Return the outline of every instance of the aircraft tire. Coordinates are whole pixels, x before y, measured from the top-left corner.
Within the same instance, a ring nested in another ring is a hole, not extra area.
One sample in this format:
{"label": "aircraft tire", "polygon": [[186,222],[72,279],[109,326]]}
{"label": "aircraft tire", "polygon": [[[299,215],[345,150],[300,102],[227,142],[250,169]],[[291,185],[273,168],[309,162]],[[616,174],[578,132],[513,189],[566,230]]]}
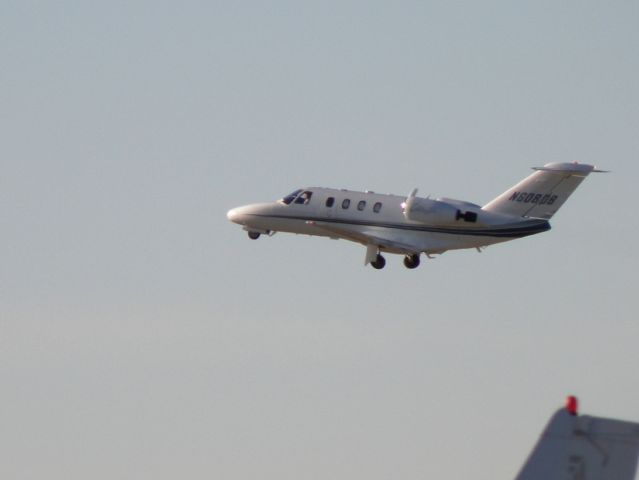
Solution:
{"label": "aircraft tire", "polygon": [[371,265],[376,269],[383,269],[386,263],[385,259],[384,258],[381,254],[378,254],[375,260],[371,262]]}
{"label": "aircraft tire", "polygon": [[257,240],[260,236],[261,234],[258,232],[252,231],[248,231],[248,237],[253,240]]}
{"label": "aircraft tire", "polygon": [[420,264],[420,259],[419,254],[412,254],[414,255],[409,255],[405,256],[403,261],[406,268],[411,269],[417,268]]}

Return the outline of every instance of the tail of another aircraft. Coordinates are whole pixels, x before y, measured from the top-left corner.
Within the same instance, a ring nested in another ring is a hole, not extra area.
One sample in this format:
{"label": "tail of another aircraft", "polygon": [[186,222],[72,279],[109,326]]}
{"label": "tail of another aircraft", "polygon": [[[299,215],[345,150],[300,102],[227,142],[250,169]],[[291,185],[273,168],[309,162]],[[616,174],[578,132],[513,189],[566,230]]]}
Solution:
{"label": "tail of another aircraft", "polygon": [[546,427],[533,451],[516,478],[519,480],[634,480],[639,452],[639,423],[635,423],[611,419],[577,415],[576,397],[568,397],[566,408],[561,409],[555,413]]}
{"label": "tail of another aircraft", "polygon": [[591,172],[602,172],[592,165],[573,163],[550,163],[540,167],[534,168],[535,172],[484,206],[483,210],[491,212],[522,217],[531,217],[549,219],[554,215],[572,193]]}

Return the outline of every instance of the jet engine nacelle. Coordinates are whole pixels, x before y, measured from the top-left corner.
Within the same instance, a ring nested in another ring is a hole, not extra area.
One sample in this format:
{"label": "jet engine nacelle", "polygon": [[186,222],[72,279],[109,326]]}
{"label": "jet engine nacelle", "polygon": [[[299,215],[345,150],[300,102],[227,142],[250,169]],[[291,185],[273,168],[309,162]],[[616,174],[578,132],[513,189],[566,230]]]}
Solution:
{"label": "jet engine nacelle", "polygon": [[463,209],[458,205],[454,205],[441,200],[434,200],[426,198],[417,198],[412,192],[404,204],[404,215],[407,220],[436,225],[445,225],[458,224],[461,222],[468,222],[473,223],[477,222],[478,214],[475,212]]}

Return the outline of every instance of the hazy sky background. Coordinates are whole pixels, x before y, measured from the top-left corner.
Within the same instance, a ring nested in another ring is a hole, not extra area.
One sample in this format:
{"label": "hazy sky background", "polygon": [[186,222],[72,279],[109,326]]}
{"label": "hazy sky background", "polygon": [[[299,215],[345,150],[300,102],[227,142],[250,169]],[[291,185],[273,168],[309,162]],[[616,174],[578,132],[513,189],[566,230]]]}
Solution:
{"label": "hazy sky background", "polygon": [[[639,5],[636,1],[434,2],[47,2],[6,0],[0,3],[0,356],[0,477],[10,479],[169,479],[180,478],[267,479],[512,479],[550,416],[570,392],[580,396],[583,412],[639,421],[639,322],[636,309],[638,216],[635,211],[639,163]],[[253,242],[224,216],[233,206],[275,199],[300,186],[317,185],[402,193],[412,190],[485,203],[546,162],[576,160],[614,171],[589,177],[553,220],[551,232],[474,252],[450,252],[409,272],[394,255],[382,272],[363,267],[364,247],[346,242],[281,234]]]}

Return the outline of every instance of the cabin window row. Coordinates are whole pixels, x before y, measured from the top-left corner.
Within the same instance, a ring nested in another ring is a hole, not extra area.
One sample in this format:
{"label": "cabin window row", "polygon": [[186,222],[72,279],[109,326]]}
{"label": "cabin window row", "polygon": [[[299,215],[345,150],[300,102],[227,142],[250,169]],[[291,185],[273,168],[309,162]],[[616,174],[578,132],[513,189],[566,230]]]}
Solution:
{"label": "cabin window row", "polygon": [[[347,198],[341,202],[341,208],[345,210],[350,208],[351,200]],[[335,202],[335,197],[328,197],[325,203],[326,207],[332,208]],[[357,210],[364,211],[366,207],[367,202],[364,200],[362,200],[357,203]],[[373,206],[373,211],[376,213],[380,213],[382,206],[382,202],[376,202]]]}

